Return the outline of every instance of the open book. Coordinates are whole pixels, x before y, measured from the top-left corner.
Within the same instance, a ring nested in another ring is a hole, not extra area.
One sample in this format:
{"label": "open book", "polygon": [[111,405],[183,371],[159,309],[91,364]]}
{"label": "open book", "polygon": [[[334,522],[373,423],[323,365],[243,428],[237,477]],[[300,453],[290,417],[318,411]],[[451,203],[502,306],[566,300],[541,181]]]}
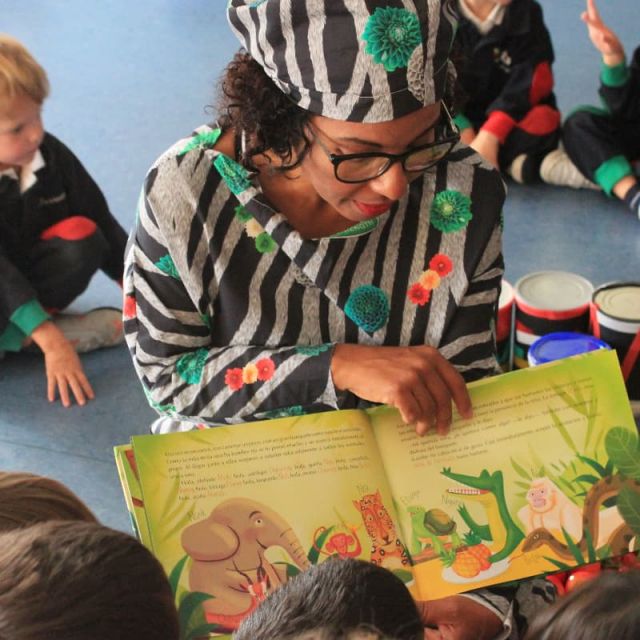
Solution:
{"label": "open book", "polygon": [[165,566],[175,592],[192,630],[229,631],[271,590],[305,568],[333,556],[364,558],[397,572],[418,599],[432,599],[581,564],[625,552],[640,531],[640,459],[637,432],[615,352],[600,351],[475,382],[469,385],[475,416],[469,420],[455,419],[450,435],[418,437],[393,408],[379,407],[366,411],[336,411],[165,435],[133,436],[131,445],[116,447],[116,460],[136,532]]}

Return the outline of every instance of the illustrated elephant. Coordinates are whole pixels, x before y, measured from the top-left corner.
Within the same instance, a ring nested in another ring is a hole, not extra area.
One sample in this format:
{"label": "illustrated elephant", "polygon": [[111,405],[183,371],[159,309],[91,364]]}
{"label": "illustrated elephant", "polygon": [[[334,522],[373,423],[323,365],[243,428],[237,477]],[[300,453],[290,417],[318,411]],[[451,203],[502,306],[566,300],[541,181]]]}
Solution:
{"label": "illustrated elephant", "polygon": [[183,530],[181,541],[183,548],[193,560],[189,578],[190,590],[209,594],[214,597],[204,602],[203,606],[208,622],[215,622],[229,629],[235,629],[243,617],[257,606],[258,602],[277,586],[287,581],[286,569],[270,563],[265,556],[265,551],[271,547],[280,547],[288,553],[295,564],[302,570],[309,568],[310,564],[294,531],[282,517],[264,504],[246,498],[231,498],[217,505],[206,519],[196,522]]}

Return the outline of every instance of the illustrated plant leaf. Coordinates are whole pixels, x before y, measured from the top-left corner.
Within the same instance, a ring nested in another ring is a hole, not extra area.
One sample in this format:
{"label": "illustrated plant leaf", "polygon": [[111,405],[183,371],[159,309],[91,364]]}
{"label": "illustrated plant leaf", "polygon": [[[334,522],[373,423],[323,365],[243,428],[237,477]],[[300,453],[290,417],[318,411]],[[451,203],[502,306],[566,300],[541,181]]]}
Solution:
{"label": "illustrated plant leaf", "polygon": [[178,586],[182,572],[187,561],[190,556],[186,555],[174,566],[169,575],[169,581],[174,598],[177,596]]}
{"label": "illustrated plant leaf", "polygon": [[512,458],[510,458],[510,459],[512,466],[518,475],[530,481],[532,478],[530,474]]}
{"label": "illustrated plant leaf", "polygon": [[584,530],[584,534],[587,544],[587,551],[589,564],[595,562],[597,558],[596,555],[596,550],[595,550],[591,534],[588,530]]}
{"label": "illustrated plant leaf", "polygon": [[597,414],[597,396],[594,394],[592,394],[590,400],[587,416],[587,427],[586,431],[584,449],[587,450],[592,436],[596,418]]}
{"label": "illustrated plant leaf", "polygon": [[622,427],[614,427],[607,432],[605,439],[605,447],[610,459],[622,474],[633,479],[640,480],[640,454],[638,444],[638,434]]}
{"label": "illustrated plant leaf", "polygon": [[578,564],[582,564],[586,563],[583,554],[570,535],[563,527],[562,529],[563,535],[565,539],[567,545],[574,558]]}
{"label": "illustrated plant leaf", "polygon": [[307,556],[308,559],[311,564],[317,564],[320,555],[320,551],[325,543],[329,534],[333,531],[334,527],[332,526],[326,529],[319,535],[310,549]]}
{"label": "illustrated plant leaf", "polygon": [[567,570],[572,568],[572,566],[552,558],[544,556],[544,559],[555,566],[559,570]]}
{"label": "illustrated plant leaf", "polygon": [[636,535],[640,537],[640,494],[628,487],[623,487],[618,496],[617,507],[620,514],[625,521]]}
{"label": "illustrated plant leaf", "polygon": [[[189,632],[204,623],[204,617],[201,606],[207,600],[213,599],[212,595],[202,592],[192,591],[181,602],[178,610],[178,614],[181,640],[187,640],[192,637]],[[194,621],[192,618],[196,618]]]}
{"label": "illustrated plant leaf", "polygon": [[582,455],[578,455],[578,458],[590,466],[598,473],[600,477],[604,477],[607,475],[606,470],[597,460]]}
{"label": "illustrated plant leaf", "polygon": [[547,475],[546,470],[544,466],[541,466],[538,471],[537,476],[538,477],[543,477]]}
{"label": "illustrated plant leaf", "polygon": [[550,409],[549,412],[552,418],[554,426],[560,434],[572,451],[577,452],[576,446],[563,423],[562,422],[553,410]]}
{"label": "illustrated plant leaf", "polygon": [[608,545],[603,545],[602,547],[597,550],[597,554],[598,560],[602,560],[611,557],[613,554],[611,547]]}
{"label": "illustrated plant leaf", "polygon": [[516,485],[521,487],[528,491],[531,485],[529,484],[531,483],[527,483],[519,481],[515,481],[515,483]]}
{"label": "illustrated plant leaf", "polygon": [[599,481],[599,478],[591,474],[583,474],[581,475],[576,477],[575,480],[577,482],[587,482],[591,484],[594,484]]}
{"label": "illustrated plant leaf", "polygon": [[614,469],[614,465],[611,459],[610,458],[605,466],[605,477],[608,476],[612,475]]}

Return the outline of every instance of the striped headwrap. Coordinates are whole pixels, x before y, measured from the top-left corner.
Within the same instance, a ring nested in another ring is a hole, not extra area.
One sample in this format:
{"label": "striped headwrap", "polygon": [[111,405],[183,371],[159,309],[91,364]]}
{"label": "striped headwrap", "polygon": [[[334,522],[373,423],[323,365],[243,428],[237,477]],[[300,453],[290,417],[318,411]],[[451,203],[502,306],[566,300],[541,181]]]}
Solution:
{"label": "striped headwrap", "polygon": [[229,0],[227,12],[230,24],[243,46],[260,65],[278,87],[303,109],[334,119],[361,122],[381,122],[397,118],[440,100],[443,96],[449,70],[448,58],[457,22],[452,0]]}

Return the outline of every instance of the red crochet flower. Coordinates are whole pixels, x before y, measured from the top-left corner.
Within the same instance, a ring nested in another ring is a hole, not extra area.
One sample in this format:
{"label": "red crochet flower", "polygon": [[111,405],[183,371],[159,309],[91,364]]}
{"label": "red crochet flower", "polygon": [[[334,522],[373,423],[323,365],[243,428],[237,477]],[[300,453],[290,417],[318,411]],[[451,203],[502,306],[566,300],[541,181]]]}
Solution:
{"label": "red crochet flower", "polygon": [[429,263],[429,268],[435,271],[442,277],[446,276],[451,272],[452,268],[452,262],[450,258],[444,254],[437,254],[433,256]]}
{"label": "red crochet flower", "polygon": [[271,358],[264,358],[257,361],[256,365],[258,369],[258,379],[262,381],[266,381],[270,379],[273,375],[275,371],[275,364]]}
{"label": "red crochet flower", "polygon": [[414,283],[409,289],[407,294],[410,300],[415,304],[422,306],[428,302],[430,298],[431,292],[430,290],[425,288],[419,283]]}
{"label": "red crochet flower", "polygon": [[134,295],[128,295],[124,297],[123,312],[124,318],[132,318],[136,317],[137,313],[137,308],[136,299]]}
{"label": "red crochet flower", "polygon": [[243,372],[242,368],[231,368],[226,371],[225,378],[225,382],[230,389],[234,391],[239,390],[243,385]]}

